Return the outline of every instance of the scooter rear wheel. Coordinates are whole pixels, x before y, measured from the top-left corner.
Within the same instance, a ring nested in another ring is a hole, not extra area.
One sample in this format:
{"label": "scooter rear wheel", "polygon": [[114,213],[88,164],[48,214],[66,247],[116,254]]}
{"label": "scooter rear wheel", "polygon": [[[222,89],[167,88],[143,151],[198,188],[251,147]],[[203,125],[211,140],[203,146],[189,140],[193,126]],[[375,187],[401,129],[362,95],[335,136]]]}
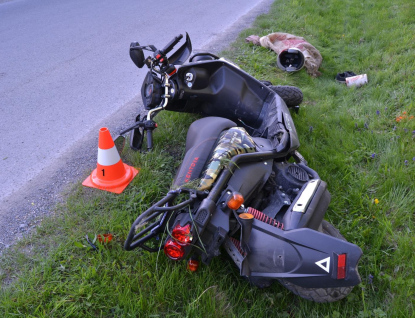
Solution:
{"label": "scooter rear wheel", "polygon": [[[331,288],[305,288],[294,284],[283,279],[277,280],[285,287],[292,292],[297,295],[305,299],[321,303],[334,302],[344,298],[351,292],[354,286]],[[346,241],[346,240],[334,226],[327,221],[323,220],[322,227],[320,231],[326,234],[340,239]]]}

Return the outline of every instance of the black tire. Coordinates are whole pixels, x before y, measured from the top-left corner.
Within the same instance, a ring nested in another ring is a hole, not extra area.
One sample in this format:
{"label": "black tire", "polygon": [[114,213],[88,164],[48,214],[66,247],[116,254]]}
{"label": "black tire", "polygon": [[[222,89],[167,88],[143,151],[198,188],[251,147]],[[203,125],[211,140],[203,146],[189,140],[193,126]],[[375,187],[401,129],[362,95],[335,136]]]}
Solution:
{"label": "black tire", "polygon": [[300,105],[303,100],[303,94],[301,90],[297,87],[293,86],[269,86],[270,90],[271,89],[279,95],[284,101],[288,107],[292,107]]}
{"label": "black tire", "polygon": [[260,80],[260,82],[264,85],[268,87],[278,94],[284,101],[288,107],[294,107],[300,105],[303,100],[303,96],[302,92],[298,87],[292,86],[281,86],[283,85],[274,86],[270,81]]}
{"label": "black tire", "polygon": [[[297,295],[305,299],[321,303],[334,302],[342,299],[348,295],[352,290],[354,286],[345,287],[329,288],[304,288],[282,279],[277,280],[285,287],[292,292]],[[318,231],[340,239],[346,241],[346,240],[334,226],[327,221],[323,220],[321,229]]]}

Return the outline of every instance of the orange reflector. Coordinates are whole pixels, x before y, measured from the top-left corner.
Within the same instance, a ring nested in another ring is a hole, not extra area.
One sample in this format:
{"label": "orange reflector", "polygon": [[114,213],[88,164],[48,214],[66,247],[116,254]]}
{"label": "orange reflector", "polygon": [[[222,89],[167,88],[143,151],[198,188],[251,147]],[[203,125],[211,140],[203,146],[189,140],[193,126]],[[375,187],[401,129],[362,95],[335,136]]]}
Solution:
{"label": "orange reflector", "polygon": [[195,272],[196,272],[199,266],[199,261],[194,259],[190,258],[188,262],[187,267],[190,271]]}
{"label": "orange reflector", "polygon": [[180,245],[175,241],[171,239],[169,239],[166,243],[164,247],[164,252],[169,258],[173,260],[177,260],[181,259],[184,255],[185,251],[183,246]]}
{"label": "orange reflector", "polygon": [[348,254],[340,254],[339,256],[338,254],[337,267],[337,279],[345,279],[346,275],[346,255]]}
{"label": "orange reflector", "polygon": [[242,195],[239,193],[233,193],[232,197],[231,197],[227,203],[228,208],[233,209],[231,210],[236,210],[240,208],[240,206],[244,203],[244,199]]}
{"label": "orange reflector", "polygon": [[239,214],[239,217],[242,219],[253,219],[254,217],[252,214],[248,213],[243,213]]}

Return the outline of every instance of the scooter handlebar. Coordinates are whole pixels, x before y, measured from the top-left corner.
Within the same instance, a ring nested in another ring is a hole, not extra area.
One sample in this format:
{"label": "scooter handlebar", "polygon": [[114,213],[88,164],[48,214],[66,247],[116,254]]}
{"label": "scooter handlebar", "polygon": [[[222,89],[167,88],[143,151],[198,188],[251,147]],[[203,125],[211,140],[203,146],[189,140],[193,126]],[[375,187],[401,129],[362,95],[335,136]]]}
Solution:
{"label": "scooter handlebar", "polygon": [[147,130],[147,150],[150,151],[152,150],[153,146],[152,130]]}
{"label": "scooter handlebar", "polygon": [[161,54],[165,55],[172,50],[177,43],[184,37],[182,36],[184,35],[180,34],[177,36],[172,40],[161,50],[160,51]]}

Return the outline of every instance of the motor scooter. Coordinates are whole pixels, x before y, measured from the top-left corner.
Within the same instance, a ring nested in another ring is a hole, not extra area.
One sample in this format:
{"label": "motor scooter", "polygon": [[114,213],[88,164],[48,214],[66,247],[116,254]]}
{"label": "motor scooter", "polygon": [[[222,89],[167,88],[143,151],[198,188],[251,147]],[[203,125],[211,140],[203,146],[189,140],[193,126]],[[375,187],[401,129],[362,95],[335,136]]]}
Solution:
{"label": "motor scooter", "polygon": [[[187,134],[184,157],[174,179],[171,189],[166,196],[141,213],[133,223],[123,247],[128,251],[138,248],[151,252],[163,251],[173,261],[187,260],[189,269],[195,270],[201,260],[205,265],[224,251],[228,254],[242,276],[258,287],[264,288],[276,281],[301,297],[318,302],[330,302],[342,299],[361,281],[358,271],[358,262],[362,254],[360,247],[346,241],[335,227],[323,219],[331,200],[327,185],[307,163],[298,150],[300,143],[289,109],[299,105],[303,93],[297,88],[272,86],[269,82],[259,81],[234,64],[211,53],[199,53],[190,57],[192,50],[190,38],[187,33],[184,42],[177,50],[168,55],[184,36],[178,35],[161,50],[152,45],[142,46],[137,42],[130,43],[130,56],[139,69],[146,65],[149,69],[141,90],[144,107],[148,112],[144,119],[137,115],[136,123],[121,134],[131,131],[130,142],[131,149],[142,150],[145,136],[148,150],[153,148],[152,135],[157,126],[153,118],[159,111],[194,112],[204,116],[191,124]],[[151,51],[148,57],[144,57],[144,51]]]}

